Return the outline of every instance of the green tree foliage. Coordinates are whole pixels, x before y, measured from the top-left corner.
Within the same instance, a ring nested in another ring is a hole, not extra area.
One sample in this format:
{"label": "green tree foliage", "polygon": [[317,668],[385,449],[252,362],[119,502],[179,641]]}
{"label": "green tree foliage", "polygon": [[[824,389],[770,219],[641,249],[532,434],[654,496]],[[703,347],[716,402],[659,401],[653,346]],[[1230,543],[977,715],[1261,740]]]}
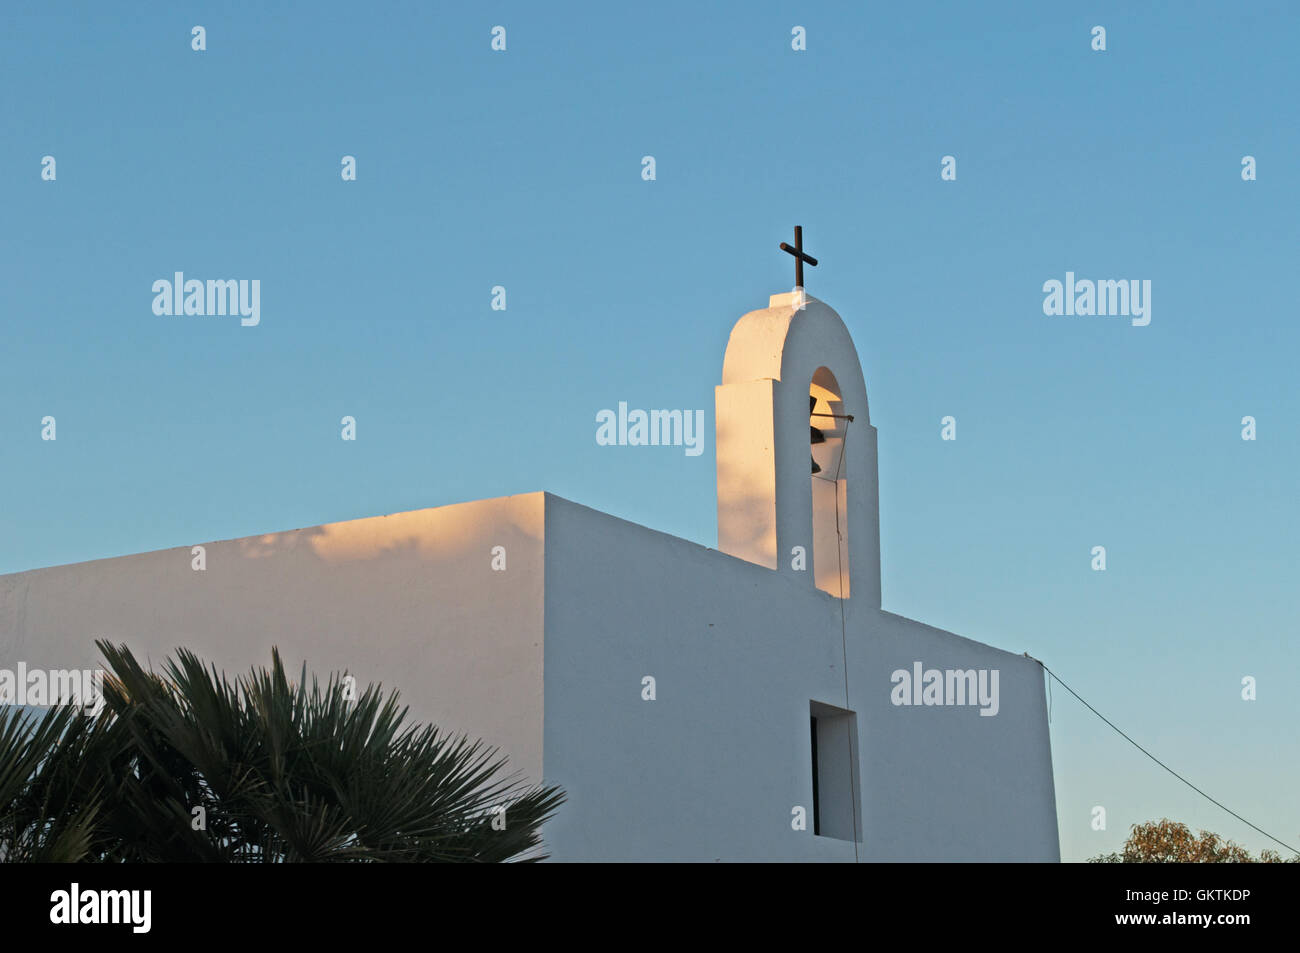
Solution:
{"label": "green tree foliage", "polygon": [[[1264,849],[1256,859],[1244,848],[1213,833],[1202,830],[1198,837],[1183,823],[1163,819],[1133,826],[1130,835],[1121,852],[1100,855],[1089,859],[1090,863],[1283,863],[1281,856],[1275,851]],[[1295,855],[1286,862],[1300,862],[1300,855]]]}
{"label": "green tree foliage", "polygon": [[232,680],[183,649],[157,673],[143,669],[126,647],[99,642],[107,663],[103,713],[93,718],[74,708],[53,708],[41,716],[0,710],[0,860],[60,862],[487,862],[542,859],[540,828],[564,800],[557,787],[527,786],[513,776],[503,777],[504,760],[481,742],[406,723],[407,709],[374,685],[348,699],[344,679],[334,675],[323,687],[303,669],[297,682],[288,680],[278,650],[272,649],[272,666]]}

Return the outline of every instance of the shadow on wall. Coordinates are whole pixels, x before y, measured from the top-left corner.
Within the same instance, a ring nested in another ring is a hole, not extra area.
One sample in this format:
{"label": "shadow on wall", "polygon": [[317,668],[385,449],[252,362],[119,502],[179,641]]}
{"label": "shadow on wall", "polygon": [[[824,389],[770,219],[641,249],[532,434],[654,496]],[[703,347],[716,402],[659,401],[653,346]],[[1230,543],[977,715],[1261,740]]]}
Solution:
{"label": "shadow on wall", "polygon": [[201,653],[219,664],[239,671],[264,658],[274,642],[293,655],[338,661],[355,672],[374,665],[374,654],[410,662],[426,646],[461,639],[450,632],[478,623],[493,632],[515,624],[525,634],[540,600],[544,496],[539,493],[325,525],[227,541],[178,548],[0,576],[0,666],[89,667],[99,663],[93,640],[107,638],[133,646],[141,657],[165,655],[182,646]]}

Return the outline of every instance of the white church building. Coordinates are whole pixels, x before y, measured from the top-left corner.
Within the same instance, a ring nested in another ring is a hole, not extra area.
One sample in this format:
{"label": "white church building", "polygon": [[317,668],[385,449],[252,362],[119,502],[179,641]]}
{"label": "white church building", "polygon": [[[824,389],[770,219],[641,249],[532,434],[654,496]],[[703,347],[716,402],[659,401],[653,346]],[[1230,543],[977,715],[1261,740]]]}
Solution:
{"label": "white church building", "polygon": [[838,313],[814,298],[791,292],[742,317],[732,329],[716,394],[718,544],[714,550],[539,492],[0,576],[0,668],[93,669],[103,664],[93,640],[120,642],[154,663],[183,646],[231,674],[269,663],[271,645],[278,645],[290,670],[341,671],[400,690],[415,719],[484,739],[527,778],[561,786],[568,798],[544,829],[546,849],[557,861],[1059,861],[1059,845],[1043,671],[1035,661],[891,613],[882,608],[876,438],[856,349]]}

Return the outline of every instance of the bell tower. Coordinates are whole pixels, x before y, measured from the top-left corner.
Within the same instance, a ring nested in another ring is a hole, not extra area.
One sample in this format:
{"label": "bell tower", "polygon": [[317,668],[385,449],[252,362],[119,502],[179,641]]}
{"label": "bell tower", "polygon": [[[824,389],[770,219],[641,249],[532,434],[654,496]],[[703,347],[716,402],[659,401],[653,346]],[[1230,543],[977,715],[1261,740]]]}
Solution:
{"label": "bell tower", "polygon": [[715,388],[719,550],[784,574],[804,584],[868,607],[881,607],[877,449],[877,434],[869,419],[866,389],[855,347],[841,318],[831,307],[796,288],[792,293],[772,295],[767,308],[746,313],[733,327],[725,354],[721,385]]}

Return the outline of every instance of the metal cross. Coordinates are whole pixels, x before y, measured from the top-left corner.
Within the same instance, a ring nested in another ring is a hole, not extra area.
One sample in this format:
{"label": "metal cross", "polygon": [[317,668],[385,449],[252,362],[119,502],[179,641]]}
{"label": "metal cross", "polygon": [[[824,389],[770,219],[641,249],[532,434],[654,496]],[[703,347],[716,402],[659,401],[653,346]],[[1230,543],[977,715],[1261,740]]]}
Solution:
{"label": "metal cross", "polygon": [[795,260],[796,287],[803,288],[803,265],[806,261],[810,266],[817,266],[818,263],[816,259],[804,253],[802,246],[802,226],[795,226],[795,243],[793,247],[784,242],[780,243],[780,249],[794,256]]}

